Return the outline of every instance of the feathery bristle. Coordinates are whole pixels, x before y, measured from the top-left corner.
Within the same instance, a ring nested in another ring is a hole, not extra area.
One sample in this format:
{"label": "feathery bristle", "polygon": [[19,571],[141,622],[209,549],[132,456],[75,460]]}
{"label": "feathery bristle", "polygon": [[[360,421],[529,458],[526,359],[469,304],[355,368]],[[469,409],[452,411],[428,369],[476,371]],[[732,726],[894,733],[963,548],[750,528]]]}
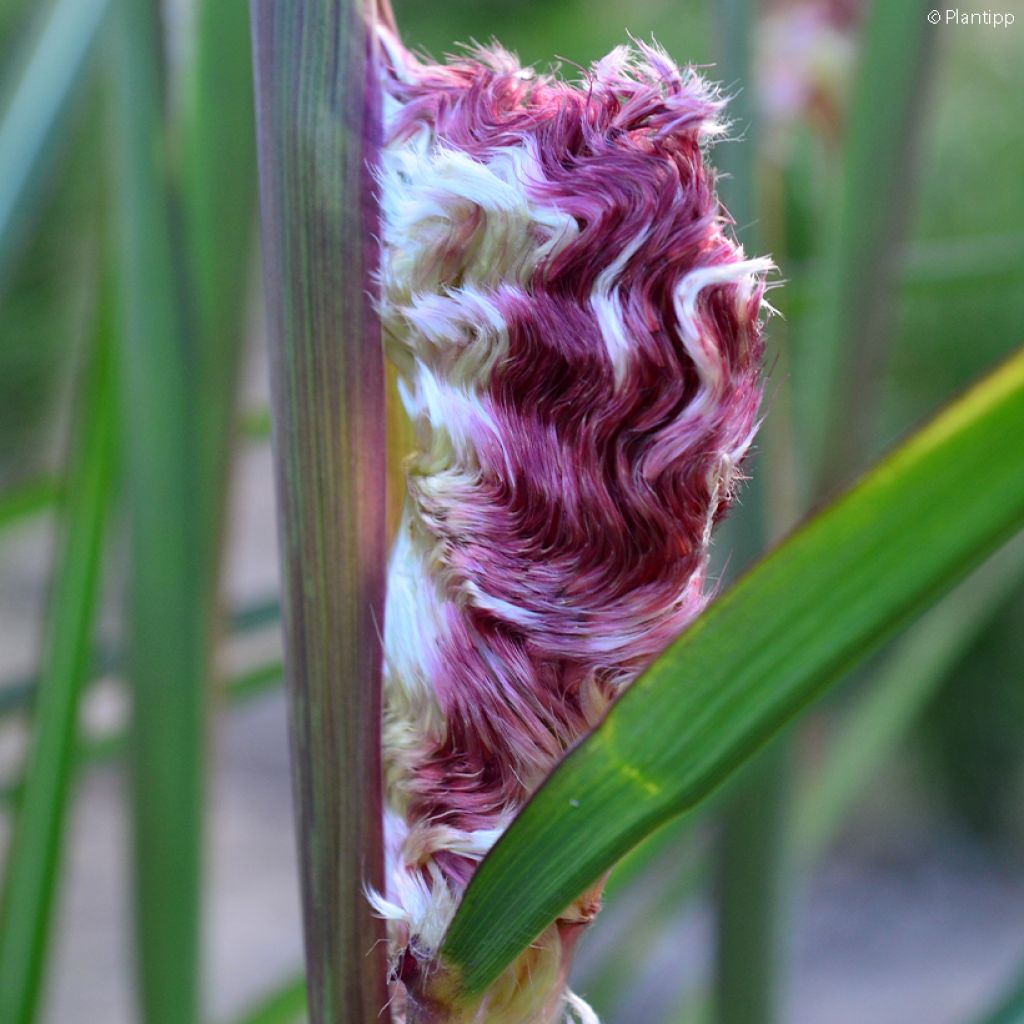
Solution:
{"label": "feathery bristle", "polygon": [[[397,1006],[413,1020],[430,1020],[425,972],[477,864],[564,751],[594,725],[617,694],[702,610],[711,527],[725,510],[756,427],[762,351],[760,316],[767,260],[748,260],[733,239],[702,149],[720,131],[721,98],[693,70],[680,70],[655,46],[619,47],[574,85],[525,70],[503,49],[479,49],[444,66],[419,62],[383,29],[386,138],[379,175],[382,210],[381,313],[390,356],[400,370],[402,399],[417,431],[418,447],[408,464],[408,498],[390,566],[385,638],[388,891],[373,900],[390,922]],[[574,903],[529,952],[530,991],[523,991],[519,964],[466,1020],[513,1024],[595,1019],[584,1003],[564,990],[573,945],[598,908],[599,891]]]}

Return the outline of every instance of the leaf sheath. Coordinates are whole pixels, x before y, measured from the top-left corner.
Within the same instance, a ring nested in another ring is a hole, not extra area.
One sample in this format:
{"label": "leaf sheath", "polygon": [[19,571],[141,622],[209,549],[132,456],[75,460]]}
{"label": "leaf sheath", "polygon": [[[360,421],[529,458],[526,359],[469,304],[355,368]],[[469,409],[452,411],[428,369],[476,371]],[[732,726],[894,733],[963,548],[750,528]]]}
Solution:
{"label": "leaf sheath", "polygon": [[355,0],[253,0],[253,15],[264,262],[271,359],[272,417],[283,572],[283,615],[311,1021],[315,1024],[361,1024],[378,1019],[386,1000],[383,924],[372,915],[364,887],[381,887],[380,650],[386,554],[386,478],[385,374],[378,323],[370,299],[378,221],[368,166],[374,158],[378,129],[376,87],[371,83],[365,13]]}

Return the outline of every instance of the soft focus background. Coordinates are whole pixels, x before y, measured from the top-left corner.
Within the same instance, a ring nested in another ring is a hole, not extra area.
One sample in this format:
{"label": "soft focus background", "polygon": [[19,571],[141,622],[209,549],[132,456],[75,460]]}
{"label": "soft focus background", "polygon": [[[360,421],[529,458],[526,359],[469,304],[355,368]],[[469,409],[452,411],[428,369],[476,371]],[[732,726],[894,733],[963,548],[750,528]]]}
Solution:
{"label": "soft focus background", "polygon": [[[440,58],[460,41],[497,39],[527,62],[570,75],[631,35],[656,39],[679,61],[702,65],[735,96],[733,140],[716,148],[714,161],[734,175],[722,187],[749,250],[773,254],[780,268],[771,335],[767,417],[752,485],[718,541],[720,574],[727,577],[1024,338],[1024,3],[1000,0],[998,13],[1017,16],[1011,26],[928,23],[920,10],[920,52],[885,56],[912,75],[901,99],[882,90],[868,106],[851,101],[861,69],[867,0],[800,0],[744,4],[670,0],[405,0],[395,5],[406,40]],[[712,807],[651,841],[613,882],[604,916],[581,947],[575,983],[608,1024],[673,1024],[710,1019],[716,912],[737,873],[781,862],[785,1015],[794,1024],[939,1024],[978,1021],[1024,966],[1024,563],[1017,545],[851,678]],[[32,725],[31,702],[58,545],[53,497],[81,430],[80,395],[108,249],[103,217],[113,203],[110,74],[102,25],[95,53],[72,80],[69,103],[0,236],[0,861]],[[210,684],[209,797],[204,905],[206,1005],[210,1021],[230,1021],[300,972],[301,944],[277,621],[277,568],[256,249],[235,289],[247,312],[223,550],[223,628]],[[109,522],[94,668],[83,701],[73,806],[42,1018],[51,1024],[120,1024],[140,1019],[133,996],[132,875],[122,738],[133,704],[121,674],[126,598],[125,521],[117,504]],[[55,3],[0,0],[0,102],[8,105]],[[175,116],[191,102],[186,85],[198,22],[188,0],[165,3],[167,107],[173,154]],[[754,827],[749,865],[722,864],[722,818],[733,835]],[[69,75],[69,51],[59,51],[37,89]],[[901,103],[908,111],[890,146],[885,127]],[[820,354],[832,338],[840,345],[834,365]],[[768,803],[771,825],[758,831],[755,819]],[[734,51],[746,32],[751,59]],[[247,180],[251,165],[228,170]]]}

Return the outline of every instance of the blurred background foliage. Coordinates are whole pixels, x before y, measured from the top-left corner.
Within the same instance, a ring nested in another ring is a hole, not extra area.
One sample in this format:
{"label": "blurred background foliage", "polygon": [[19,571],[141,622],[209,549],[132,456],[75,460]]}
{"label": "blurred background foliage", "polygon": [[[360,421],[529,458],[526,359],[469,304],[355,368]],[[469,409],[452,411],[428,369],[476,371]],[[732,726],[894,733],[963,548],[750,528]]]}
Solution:
{"label": "blurred background foliage", "polygon": [[[822,495],[806,456],[808,432],[835,442],[861,409],[856,441],[824,450],[826,491],[835,492],[894,441],[1024,340],[1024,8],[1016,0],[1001,5],[1018,17],[1011,28],[918,26],[928,56],[911,103],[912,143],[886,188],[893,198],[893,224],[877,239],[886,276],[862,302],[865,319],[881,316],[884,337],[836,368],[839,422],[810,424],[801,414],[802,390],[831,387],[806,356],[828,297],[831,244],[847,166],[852,94],[861,64],[867,3],[814,0],[744,3],[695,0],[395,0],[406,42],[440,57],[461,41],[498,39],[527,62],[569,75],[632,35],[656,39],[678,60],[709,67],[751,122],[734,126],[751,150],[752,175],[723,184],[733,209],[751,211],[738,226],[751,249],[775,256],[783,286],[773,290],[767,419],[752,485],[721,535],[718,553],[724,579]],[[778,801],[763,828],[787,833],[779,865],[786,907],[766,910],[776,934],[801,935],[800,897],[822,873],[819,852],[842,864],[905,856],[922,865],[938,851],[967,849],[982,871],[1008,872],[1017,902],[1024,906],[1024,565],[1019,547],[996,558],[910,633],[863,667],[790,738],[792,767],[761,766],[784,780],[761,799]],[[47,583],[57,570],[51,499],[82,434],[81,407],[104,272],[122,260],[109,223],[120,196],[113,177],[117,111],[111,103],[112,39],[105,23],[86,71],[75,82],[0,245],[0,644],[0,768],[7,844],[33,722],[27,711],[40,661],[33,631],[26,637],[24,588],[38,595],[30,610],[43,621]],[[710,919],[717,862],[716,827],[724,800],[652,838],[613,876],[605,916],[582,948],[576,982],[607,1023],[713,1020]],[[212,271],[235,267],[216,285],[236,293],[219,315],[245,338],[245,367],[227,411],[216,389],[197,387],[189,402],[219,403],[218,411],[192,411],[232,440],[234,495],[227,517],[216,606],[224,610],[214,643],[210,718],[245,715],[235,705],[258,698],[272,710],[260,728],[282,733],[273,566],[259,290],[249,285],[255,253],[239,242]],[[196,38],[216,0],[167,0],[163,8],[162,143],[173,259],[192,261],[185,213],[196,177],[187,159],[190,116],[217,97],[196,92]],[[118,503],[106,547],[106,587],[74,760],[80,766],[121,753],[129,716],[122,656],[126,614],[124,516]],[[752,1010],[718,1008],[722,1024],[779,1020],[965,1021],[923,988],[918,999],[846,1012],[812,1000],[814,981],[804,973]],[[283,972],[279,991],[260,967],[221,959],[206,968],[205,985],[214,1015],[228,1016],[261,990],[273,993],[248,1019],[270,1022],[301,1018],[302,981]],[[46,19],[63,5],[0,0],[0,111],[7,111]],[[39,1020],[136,1019],[131,999],[101,994],[128,985],[128,966],[111,983],[65,953],[47,959],[45,942],[39,967],[52,980],[75,970],[73,985],[97,988],[104,1017],[68,1016],[69,999],[42,1001]],[[261,927],[273,945],[275,908],[294,903],[293,865],[285,859],[244,896],[247,908],[218,938]],[[234,138],[212,180],[249,198],[254,173],[245,139]],[[1024,957],[1024,930],[1013,948],[980,926],[974,939],[1001,950],[992,971],[1012,988],[1014,957]],[[722,66],[722,33],[741,32],[750,43],[748,68],[738,78]],[[245,52],[249,38],[238,32],[217,41],[223,59]],[[1024,1019],[990,1013],[966,980],[964,1000],[987,1021]],[[186,277],[185,304],[202,309],[202,283]],[[199,989],[199,973],[186,950],[182,978]],[[719,163],[736,165],[733,141],[721,143]],[[247,136],[250,112],[239,102],[236,121]],[[768,970],[786,976],[792,964],[785,954]],[[285,800],[270,828],[287,831]],[[277,960],[297,954],[291,931]],[[167,880],[169,902],[190,899]],[[75,928],[66,906],[58,922]],[[954,911],[938,927],[957,928]],[[247,786],[267,784],[257,770]]]}

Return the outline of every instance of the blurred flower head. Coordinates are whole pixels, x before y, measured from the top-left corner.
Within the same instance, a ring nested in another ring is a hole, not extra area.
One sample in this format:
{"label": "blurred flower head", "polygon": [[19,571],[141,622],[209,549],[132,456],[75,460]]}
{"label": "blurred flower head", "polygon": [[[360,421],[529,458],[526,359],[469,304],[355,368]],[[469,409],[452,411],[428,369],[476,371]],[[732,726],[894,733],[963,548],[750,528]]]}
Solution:
{"label": "blurred flower head", "polygon": [[779,0],[769,7],[756,36],[755,69],[756,95],[765,129],[764,136],[769,155],[778,156],[784,152],[789,136],[802,123],[807,123],[829,140],[834,140],[840,132],[865,4],[864,0]]}

